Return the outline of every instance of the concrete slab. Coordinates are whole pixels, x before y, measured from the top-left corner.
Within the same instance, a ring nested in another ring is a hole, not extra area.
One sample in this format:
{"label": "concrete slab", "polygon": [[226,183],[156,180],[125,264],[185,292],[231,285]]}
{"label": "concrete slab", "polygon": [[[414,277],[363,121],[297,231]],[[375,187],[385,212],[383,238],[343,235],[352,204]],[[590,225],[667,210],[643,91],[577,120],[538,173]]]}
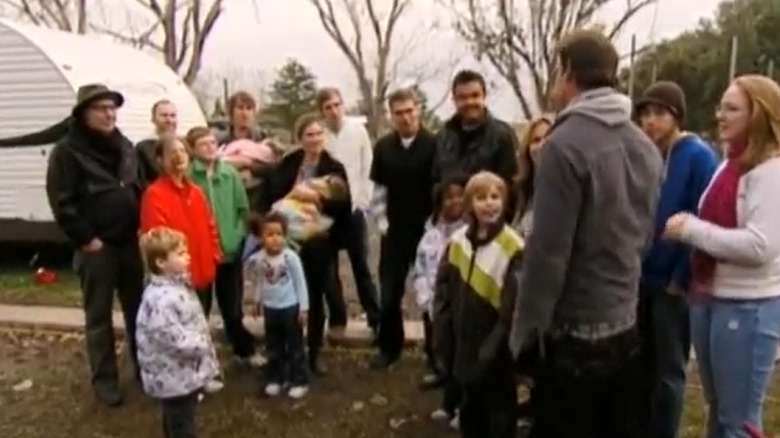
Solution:
{"label": "concrete slab", "polygon": [[[0,326],[19,328],[65,331],[76,330],[74,331],[84,331],[84,315],[82,310],[77,308],[71,308],[40,306],[0,305]],[[329,338],[329,344],[336,346],[363,348],[371,347],[371,332],[364,320],[350,320],[346,329],[344,338],[340,340]],[[405,321],[405,328],[407,346],[416,346],[421,345],[423,338],[423,328],[420,321]],[[243,322],[249,331],[259,338],[263,338],[263,318],[252,318],[246,317]],[[124,334],[124,323],[121,312],[114,312],[113,317],[115,331],[120,336]],[[210,319],[210,324],[216,329],[222,326],[221,322],[218,317]]]}

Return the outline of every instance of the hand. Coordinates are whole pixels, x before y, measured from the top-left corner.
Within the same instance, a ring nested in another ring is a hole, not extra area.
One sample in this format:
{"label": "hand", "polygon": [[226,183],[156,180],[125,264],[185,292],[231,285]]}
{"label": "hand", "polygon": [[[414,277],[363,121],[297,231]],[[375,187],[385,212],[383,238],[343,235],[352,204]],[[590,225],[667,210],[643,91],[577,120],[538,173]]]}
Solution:
{"label": "hand", "polygon": [[687,233],[687,221],[690,215],[691,214],[683,212],[675,214],[668,219],[665,225],[665,228],[661,236],[666,240],[681,241]]}
{"label": "hand", "polygon": [[103,247],[103,243],[99,238],[95,237],[88,243],[84,245],[83,245],[81,249],[85,252],[90,253],[92,253],[100,251]]}
{"label": "hand", "polygon": [[675,296],[682,296],[686,293],[685,292],[682,288],[678,286],[676,282],[673,281],[667,286],[666,291],[668,295]]}
{"label": "hand", "polygon": [[253,318],[259,318],[259,306],[257,302],[253,300],[245,300],[242,304],[244,308],[244,314]]}
{"label": "hand", "polygon": [[307,325],[308,317],[308,311],[300,311],[298,317],[298,322],[301,326],[305,327]]}

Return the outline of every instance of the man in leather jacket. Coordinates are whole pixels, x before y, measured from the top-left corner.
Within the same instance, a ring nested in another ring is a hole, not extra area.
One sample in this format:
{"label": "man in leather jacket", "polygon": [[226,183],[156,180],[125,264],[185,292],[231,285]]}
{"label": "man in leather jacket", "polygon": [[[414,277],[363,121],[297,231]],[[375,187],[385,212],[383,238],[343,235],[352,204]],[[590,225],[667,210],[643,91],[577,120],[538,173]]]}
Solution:
{"label": "man in leather jacket", "polygon": [[[434,160],[433,173],[434,183],[439,183],[452,175],[471,175],[484,170],[492,172],[500,176],[511,190],[518,168],[516,155],[518,140],[511,126],[507,123],[492,116],[486,107],[486,81],[480,73],[469,70],[462,70],[455,75],[451,88],[453,101],[456,108],[456,114],[448,120],[437,134],[437,148]],[[508,208],[507,217],[512,218],[514,208]]]}

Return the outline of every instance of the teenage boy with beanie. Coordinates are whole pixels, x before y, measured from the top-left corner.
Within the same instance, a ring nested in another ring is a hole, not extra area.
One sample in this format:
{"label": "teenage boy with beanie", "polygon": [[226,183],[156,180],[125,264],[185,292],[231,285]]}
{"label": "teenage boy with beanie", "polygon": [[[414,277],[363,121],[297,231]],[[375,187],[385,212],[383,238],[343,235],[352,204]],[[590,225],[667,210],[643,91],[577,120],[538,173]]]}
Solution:
{"label": "teenage boy with beanie", "polygon": [[683,131],[686,108],[684,91],[675,82],[661,81],[650,86],[635,106],[637,120],[643,131],[652,139],[664,158],[664,170],[658,207],[656,214],[654,240],[643,261],[638,316],[645,368],[645,418],[649,438],[676,438],[681,415],[686,378],[686,369],[690,348],[688,309],[685,295],[690,278],[689,251],[684,245],[663,240],[660,236],[668,218],[681,211],[696,212],[699,200],[717,166],[717,157],[710,147],[698,136]]}

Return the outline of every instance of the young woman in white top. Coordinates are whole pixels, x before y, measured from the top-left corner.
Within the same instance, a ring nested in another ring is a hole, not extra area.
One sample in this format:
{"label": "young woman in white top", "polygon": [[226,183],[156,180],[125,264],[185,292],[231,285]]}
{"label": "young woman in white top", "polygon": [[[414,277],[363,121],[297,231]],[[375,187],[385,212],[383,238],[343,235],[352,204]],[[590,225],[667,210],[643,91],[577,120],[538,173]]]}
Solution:
{"label": "young woman in white top", "polygon": [[706,400],[709,406],[708,438],[747,438],[746,423],[761,427],[761,405],[769,383],[780,338],[780,203],[777,198],[780,187],[780,86],[765,76],[747,75],[734,80],[723,95],[717,114],[721,138],[728,143],[728,155],[717,171],[700,201],[698,217],[683,213],[671,217],[666,224],[665,236],[669,239],[688,243],[693,247],[691,297],[691,333]]}

